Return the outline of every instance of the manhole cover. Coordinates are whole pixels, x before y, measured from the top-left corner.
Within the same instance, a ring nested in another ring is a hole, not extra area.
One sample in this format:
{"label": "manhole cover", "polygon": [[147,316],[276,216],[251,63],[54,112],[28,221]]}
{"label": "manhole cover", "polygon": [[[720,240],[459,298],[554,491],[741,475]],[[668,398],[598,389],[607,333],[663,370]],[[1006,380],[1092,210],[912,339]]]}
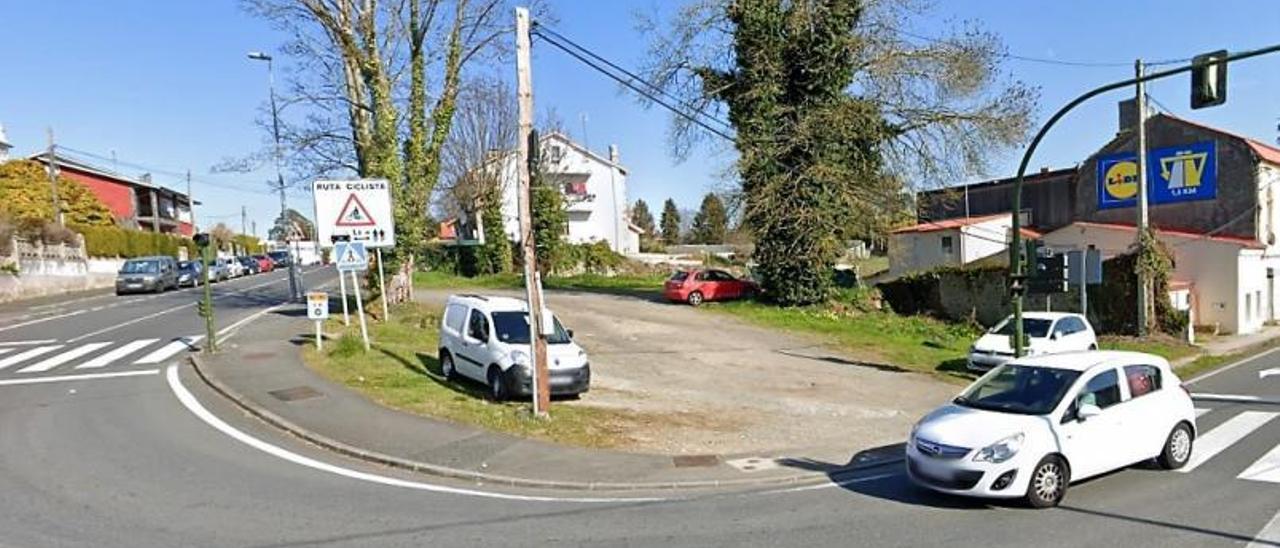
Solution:
{"label": "manhole cover", "polygon": [[272,358],[276,356],[276,354],[271,352],[258,352],[256,353],[247,353],[243,355],[243,359],[250,361],[259,361],[268,359]]}
{"label": "manhole cover", "polygon": [[673,463],[676,468],[697,467],[709,467],[717,465],[720,459],[715,455],[688,455],[686,456],[673,456]]}
{"label": "manhole cover", "polygon": [[291,388],[269,391],[268,393],[279,400],[289,402],[318,397],[324,395],[308,386],[299,386]]}

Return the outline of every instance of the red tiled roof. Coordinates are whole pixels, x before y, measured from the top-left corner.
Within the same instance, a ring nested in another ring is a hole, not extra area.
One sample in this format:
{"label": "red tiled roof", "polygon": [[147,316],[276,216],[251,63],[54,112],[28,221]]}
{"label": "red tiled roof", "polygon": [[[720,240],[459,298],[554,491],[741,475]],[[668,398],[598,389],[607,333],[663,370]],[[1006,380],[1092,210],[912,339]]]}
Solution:
{"label": "red tiled roof", "polygon": [[1280,148],[1275,147],[1257,140],[1225,130],[1175,116],[1167,114],[1162,114],[1169,118],[1204,130],[1213,132],[1244,141],[1254,152],[1260,158],[1274,164],[1280,165]]}
{"label": "red tiled roof", "polygon": [[[1211,235],[1206,233],[1193,230],[1170,229],[1155,227],[1158,235],[1163,235],[1191,239],[1202,239],[1215,242],[1233,244],[1252,249],[1265,249],[1264,245],[1255,239],[1246,237],[1234,236]],[[1137,233],[1135,224],[1119,223],[1105,223],[1085,221],[1075,221],[1072,225],[1087,227],[1106,228]]]}
{"label": "red tiled roof", "polygon": [[945,230],[957,229],[963,227],[1008,217],[1011,216],[1007,213],[982,216],[963,218],[948,219],[922,223],[915,225],[896,229],[890,232],[895,234],[904,233],[924,233]]}

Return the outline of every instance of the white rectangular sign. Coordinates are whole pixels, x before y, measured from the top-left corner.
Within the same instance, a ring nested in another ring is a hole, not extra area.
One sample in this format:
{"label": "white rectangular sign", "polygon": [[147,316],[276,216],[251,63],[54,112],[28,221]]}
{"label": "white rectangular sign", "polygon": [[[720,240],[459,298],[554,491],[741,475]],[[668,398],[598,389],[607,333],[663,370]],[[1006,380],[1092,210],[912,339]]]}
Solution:
{"label": "white rectangular sign", "polygon": [[309,320],[323,320],[329,318],[329,301],[327,292],[312,292],[307,294],[307,308]]}
{"label": "white rectangular sign", "polygon": [[368,247],[393,247],[395,243],[395,230],[391,203],[389,182],[379,179],[364,179],[360,180],[316,180],[313,185],[319,242],[322,247],[329,248],[339,241],[362,242]]}

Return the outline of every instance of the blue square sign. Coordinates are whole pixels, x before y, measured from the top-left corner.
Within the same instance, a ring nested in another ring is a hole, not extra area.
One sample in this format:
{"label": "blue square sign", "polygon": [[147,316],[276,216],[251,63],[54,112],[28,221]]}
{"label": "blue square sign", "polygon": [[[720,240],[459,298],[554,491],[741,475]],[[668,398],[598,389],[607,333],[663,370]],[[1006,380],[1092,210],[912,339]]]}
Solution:
{"label": "blue square sign", "polygon": [[368,269],[368,255],[365,246],[363,242],[337,242],[334,249],[335,255],[335,263],[337,270],[342,272],[355,271],[362,271]]}

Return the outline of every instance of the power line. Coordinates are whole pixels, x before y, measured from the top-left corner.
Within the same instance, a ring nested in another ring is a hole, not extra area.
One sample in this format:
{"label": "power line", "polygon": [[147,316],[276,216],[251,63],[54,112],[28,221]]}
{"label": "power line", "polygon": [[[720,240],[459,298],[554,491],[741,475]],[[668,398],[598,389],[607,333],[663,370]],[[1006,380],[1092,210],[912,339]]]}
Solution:
{"label": "power line", "polygon": [[[698,117],[672,105],[663,99],[650,92],[643,89],[629,78],[622,77],[612,72],[586,56],[590,55],[595,58],[601,58],[593,53],[582,54],[541,30],[546,27],[536,24],[531,30],[531,34],[535,34],[548,43],[573,57],[584,64],[614,80],[645,98],[665,108],[680,117],[714,134],[731,142],[735,141],[734,137],[723,131],[709,125]],[[698,114],[726,125],[726,123],[711,116],[701,111],[693,110]],[[659,89],[656,85],[637,78],[637,80],[654,89]]]}

